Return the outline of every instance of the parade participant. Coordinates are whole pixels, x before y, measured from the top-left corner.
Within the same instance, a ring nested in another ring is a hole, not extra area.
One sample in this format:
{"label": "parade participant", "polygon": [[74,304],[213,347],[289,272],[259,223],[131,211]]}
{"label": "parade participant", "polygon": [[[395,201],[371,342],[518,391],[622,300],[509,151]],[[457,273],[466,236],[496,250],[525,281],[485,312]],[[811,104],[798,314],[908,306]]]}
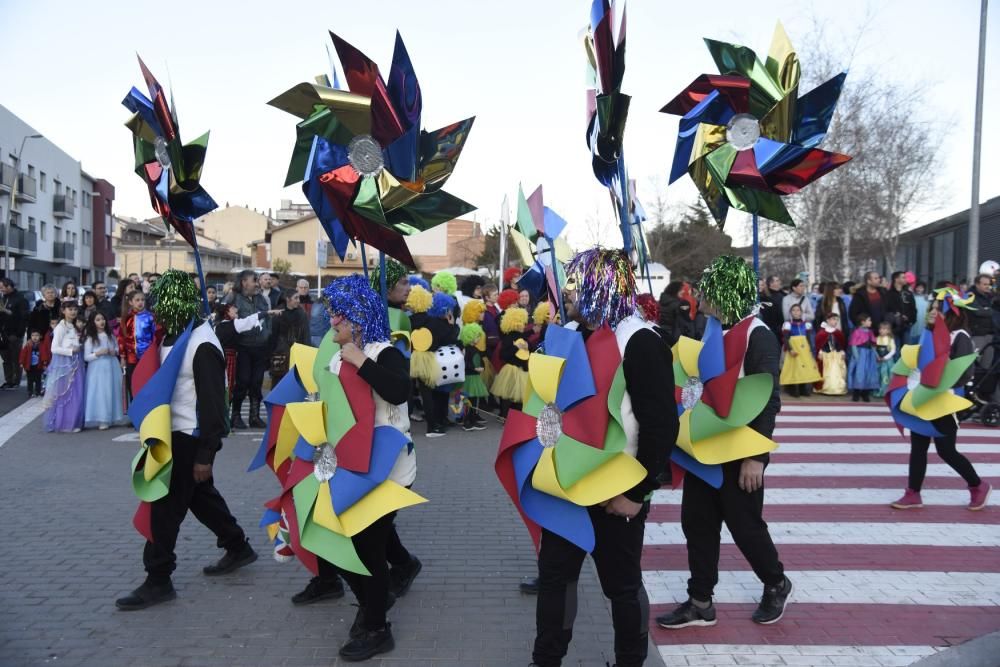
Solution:
{"label": "parade participant", "polygon": [[816,336],[817,361],[823,380],[816,385],[817,392],[826,395],[846,395],[846,362],[845,358],[846,340],[839,321],[839,314],[835,311],[828,311]]}
{"label": "parade participant", "polygon": [[448,400],[448,393],[438,389],[440,367],[436,359],[436,352],[445,346],[454,345],[458,340],[459,328],[454,322],[455,298],[439,291],[432,295],[422,288],[415,286],[411,288],[407,303],[413,313],[411,317],[413,351],[410,361],[410,376],[417,381],[426,424],[425,438],[437,438],[446,435]]}
{"label": "parade participant", "polygon": [[467,276],[462,280],[459,293],[455,295],[458,301],[459,307],[463,309],[468,302],[475,300],[481,300],[483,295],[483,288],[485,284],[483,277],[477,274],[472,274]]}
{"label": "parade participant", "polygon": [[[386,257],[386,283],[389,326],[394,338],[405,337],[401,334],[409,334],[412,329],[409,317],[404,311],[411,287],[406,267],[398,261]],[[370,274],[370,283],[373,290],[378,294],[381,290],[380,268],[376,267]]]}
{"label": "parade participant", "polygon": [[501,416],[505,416],[510,408],[519,409],[523,399],[528,377],[527,370],[530,351],[524,332],[528,322],[528,314],[525,309],[515,305],[505,309],[500,321],[501,339],[499,347],[499,358],[503,365],[493,382],[491,393],[501,401]]}
{"label": "parade participant", "polygon": [[[189,511],[216,536],[218,546],[226,551],[219,561],[202,569],[205,576],[225,575],[255,561],[258,557],[214,484],[213,463],[226,434],[225,413],[225,363],[221,346],[209,322],[200,323],[198,316],[201,303],[199,292],[187,273],[169,269],[154,285],[154,316],[164,336],[149,349],[159,360],[157,372],[138,384],[130,417],[144,439],[155,444],[145,445],[137,458],[133,486],[143,501],[133,523],[146,540],[142,558],[147,575],[143,584],[115,602],[119,610],[138,610],[176,598],[171,576],[176,566],[175,547],[180,526]],[[161,406],[169,406],[169,417],[165,426],[159,418]],[[157,368],[157,364],[146,363],[145,368]]]}
{"label": "parade participant", "polygon": [[784,360],[781,370],[780,384],[787,387],[787,391],[793,396],[809,396],[812,384],[822,379],[814,358],[809,339],[812,333],[812,324],[803,320],[801,306],[793,304],[790,309],[790,319],[782,324]]}
{"label": "parade participant", "polygon": [[[460,331],[459,340],[464,347],[465,367],[465,380],[463,386],[463,394],[470,403],[463,421],[463,431],[477,431],[485,429],[485,421],[479,416],[480,400],[488,398],[489,392],[481,376],[484,369],[485,333],[479,322],[464,323]],[[463,317],[471,304],[477,302],[473,301],[468,304],[463,312]]]}
{"label": "parade participant", "polygon": [[85,384],[85,365],[82,352],[82,339],[76,326],[76,320],[79,308],[76,297],[69,297],[62,300],[62,319],[53,331],[52,343],[50,348],[52,359],[47,368],[47,382],[44,405],[47,410],[45,421],[45,429],[50,432],[78,432],[82,429],[84,416]]}
{"label": "parade participant", "polygon": [[[537,629],[532,658],[533,663],[542,667],[559,666],[571,642],[579,574],[588,550],[593,557],[603,591],[611,603],[616,664],[622,667],[642,665],[648,653],[648,599],[643,585],[640,558],[649,503],[678,432],[677,408],[674,401],[672,355],[665,341],[636,312],[636,290],[633,272],[624,251],[596,248],[577,254],[566,267],[568,286],[564,299],[566,310],[580,321],[579,335],[550,324],[550,333],[578,338],[589,351],[584,355],[593,369],[599,360],[591,357],[589,350],[604,346],[597,354],[604,360],[608,354],[620,354],[624,384],[620,415],[624,432],[623,461],[631,472],[623,478],[599,466],[590,476],[606,476],[604,484],[627,482],[604,501],[588,506],[578,513],[587,524],[588,549],[553,525],[541,525],[539,545],[539,573],[536,617]],[[596,398],[599,404],[608,400],[601,395]],[[552,352],[546,337],[546,353]],[[599,441],[605,434],[593,433]]]}
{"label": "parade participant", "polygon": [[110,333],[105,315],[99,310],[92,314],[85,329],[84,358],[87,364],[86,371],[86,401],[84,419],[84,425],[89,428],[94,427],[104,430],[110,426],[122,424],[124,417],[122,402],[122,375],[117,356],[117,344],[115,339]]}
{"label": "parade participant", "polygon": [[[688,599],[670,613],[656,618],[658,626],[669,629],[714,625],[717,619],[712,597],[719,578],[720,533],[723,522],[764,587],[762,599],[750,618],[757,624],[773,624],[782,618],[792,588],[762,515],[764,498],[764,471],[770,455],[766,453],[722,463],[722,485],[717,489],[695,475],[685,475],[681,507],[681,524],[686,540],[691,577],[688,581]],[[727,338],[738,331],[746,337],[741,375],[770,374],[774,379],[771,395],[763,410],[746,426],[769,439],[773,432],[780,405],[778,377],[779,371],[780,345],[764,322],[755,318],[746,325],[755,305],[757,278],[751,267],[741,258],[722,255],[705,270],[701,281],[702,309],[728,329]]]}
{"label": "parade participant", "polygon": [[[928,404],[941,403],[933,400],[957,389],[959,393],[972,377],[976,351],[971,337],[966,329],[968,319],[966,312],[973,298],[964,299],[952,289],[937,290],[931,314],[933,319],[919,346],[905,346],[899,363],[907,367],[903,375],[894,374],[886,397],[898,426],[910,430],[911,447],[909,460],[908,485],[902,497],[891,504],[894,509],[915,509],[923,506],[920,493],[926,472],[928,451],[933,438],[937,455],[962,477],[968,486],[970,499],[967,509],[977,511],[986,507],[993,486],[980,478],[973,466],[956,448],[959,425],[955,412],[923,414],[921,408],[930,409]],[[919,373],[917,383],[912,387],[938,392],[918,408],[912,400],[908,408],[904,397],[911,389],[913,369]],[[951,402],[953,410],[960,410],[970,404],[966,399]],[[946,375],[956,378],[951,386],[946,386],[943,380]],[[949,360],[942,366],[945,357]]]}
{"label": "parade participant", "polygon": [[132,399],[132,379],[135,368],[144,353],[152,343],[155,329],[153,315],[145,309],[146,299],[145,294],[139,290],[135,290],[128,297],[127,304],[130,310],[120,323],[118,337],[118,352],[120,356],[120,362],[125,371],[126,394],[130,403]]}

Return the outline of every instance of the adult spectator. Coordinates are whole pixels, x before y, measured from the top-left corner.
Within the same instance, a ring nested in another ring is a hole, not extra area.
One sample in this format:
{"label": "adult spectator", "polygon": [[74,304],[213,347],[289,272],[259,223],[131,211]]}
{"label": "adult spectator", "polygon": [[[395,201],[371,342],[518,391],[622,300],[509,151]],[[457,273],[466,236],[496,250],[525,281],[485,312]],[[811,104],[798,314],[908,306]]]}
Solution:
{"label": "adult spectator", "polygon": [[69,280],[63,284],[61,291],[60,300],[63,300],[69,298],[76,299],[79,304],[80,296],[75,281]]}
{"label": "adult spectator", "polygon": [[[3,362],[5,382],[0,389],[15,389],[20,386],[23,370],[19,360],[19,356],[28,322],[28,305],[26,299],[17,291],[15,282],[9,277],[0,278],[0,356]],[[47,326],[39,331],[48,331]]]}
{"label": "adult spectator", "polygon": [[313,301],[310,292],[309,282],[305,279],[298,279],[296,282],[295,293],[298,297],[300,306],[305,313],[308,319],[312,313]]}
{"label": "adult spectator", "polygon": [[679,281],[672,281],[666,287],[659,297],[659,312],[658,323],[669,345],[675,345],[680,335],[678,331],[679,320],[682,316],[681,311],[682,303],[678,295],[683,283]]}
{"label": "adult spectator", "polygon": [[103,281],[96,281],[92,287],[97,299],[96,304],[98,312],[104,315],[106,321],[110,331],[111,324],[113,320],[117,319],[118,315],[114,305],[107,295],[107,284]]}
{"label": "adult spectator", "polygon": [[206,297],[208,304],[208,310],[210,314],[215,314],[218,304],[218,296],[216,287],[213,285],[206,286]]}
{"label": "adult spectator", "polygon": [[782,289],[781,279],[775,275],[767,276],[765,290],[760,293],[759,298],[762,307],[758,316],[774,334],[777,341],[781,340],[782,334],[781,330],[785,318],[782,311],[785,293]]}
{"label": "adult spectator", "polygon": [[815,313],[812,302],[809,296],[806,292],[806,284],[802,279],[796,278],[790,282],[790,291],[782,300],[782,308],[783,322],[792,320],[790,310],[793,305],[799,305],[802,309],[802,320],[811,324],[815,318]]}
{"label": "adult spectator", "polygon": [[864,286],[856,290],[849,306],[849,314],[852,323],[856,323],[858,315],[867,314],[871,317],[873,330],[877,330],[878,325],[885,320],[885,304],[886,296],[885,291],[881,286],[881,275],[875,271],[871,271],[865,274]]}
{"label": "adult spectator", "polygon": [[141,277],[136,273],[130,273],[126,278],[133,283],[136,288],[140,288],[142,283]]}
{"label": "adult spectator", "polygon": [[98,312],[97,303],[97,298],[96,293],[92,290],[86,290],[83,295],[79,312],[78,319],[86,323],[94,313]]}
{"label": "adult spectator", "polygon": [[890,287],[885,294],[885,320],[890,323],[896,344],[897,356],[908,336],[908,332],[916,318],[916,305],[914,295],[909,290],[906,280],[906,274],[902,271],[898,271],[891,274]]}
{"label": "adult spectator", "polygon": [[271,273],[262,273],[259,278],[260,293],[268,302],[269,306],[269,310],[279,310],[285,307],[285,298],[281,289],[277,286],[278,278],[277,274]]}
{"label": "adult spectator", "polygon": [[815,318],[815,322],[825,323],[830,314],[837,314],[839,318],[838,325],[845,338],[846,342],[849,329],[848,322],[848,309],[842,297],[843,292],[841,286],[835,282],[831,281],[825,283],[823,296],[816,309]]}
{"label": "adult spectator", "polygon": [[41,287],[42,300],[37,302],[34,307],[29,316],[28,325],[29,331],[38,331],[42,333],[43,339],[49,330],[51,320],[57,320],[61,319],[60,307],[56,289],[53,284],[46,284]]}
{"label": "adult spectator", "polygon": [[1000,336],[1000,331],[997,327],[994,308],[1000,308],[1000,297],[994,294],[992,286],[992,277],[986,274],[979,274],[973,284],[971,309],[966,310],[969,330],[973,343],[981,355],[978,364],[980,368],[987,369],[992,368],[993,358],[993,349],[987,347]]}
{"label": "adult spectator", "polygon": [[288,373],[291,347],[297,343],[309,345],[310,341],[309,319],[301,305],[299,294],[293,290],[285,299],[285,307],[281,314],[272,320],[274,335],[274,349],[270,361],[270,372],[273,387]]}
{"label": "adult spectator", "polygon": [[233,304],[237,309],[237,318],[243,318],[258,313],[261,319],[261,327],[237,334],[237,353],[236,383],[231,408],[231,424],[234,429],[245,429],[248,425],[240,418],[243,401],[249,397],[250,401],[249,426],[253,428],[264,428],[265,424],[260,417],[263,377],[268,365],[268,356],[271,325],[266,316],[271,310],[268,300],[260,294],[256,272],[248,269],[239,272],[238,283],[233,292]]}

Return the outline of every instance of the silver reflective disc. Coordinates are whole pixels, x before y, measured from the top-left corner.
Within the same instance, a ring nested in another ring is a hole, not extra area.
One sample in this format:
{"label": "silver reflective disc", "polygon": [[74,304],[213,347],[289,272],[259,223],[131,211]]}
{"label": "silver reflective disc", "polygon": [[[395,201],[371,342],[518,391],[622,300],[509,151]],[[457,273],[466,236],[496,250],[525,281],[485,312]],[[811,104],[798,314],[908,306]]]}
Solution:
{"label": "silver reflective disc", "polygon": [[735,148],[739,151],[746,150],[752,148],[760,137],[760,127],[756,118],[749,114],[738,114],[733,116],[727,125],[726,134],[727,141]]}
{"label": "silver reflective disc", "polygon": [[682,405],[685,410],[691,410],[701,398],[703,391],[703,385],[699,377],[689,377],[682,388],[681,395],[681,399]]}
{"label": "silver reflective disc", "polygon": [[324,444],[314,452],[314,476],[321,482],[327,481],[331,479],[336,471],[337,467],[337,458],[332,445],[328,444]]}
{"label": "silver reflective disc", "polygon": [[374,176],[381,172],[384,166],[382,149],[378,142],[371,135],[357,135],[348,143],[348,160],[357,173],[363,176]]}
{"label": "silver reflective disc", "polygon": [[555,404],[546,404],[540,413],[536,423],[536,434],[543,447],[554,447],[562,434],[561,421],[562,423],[562,413]]}

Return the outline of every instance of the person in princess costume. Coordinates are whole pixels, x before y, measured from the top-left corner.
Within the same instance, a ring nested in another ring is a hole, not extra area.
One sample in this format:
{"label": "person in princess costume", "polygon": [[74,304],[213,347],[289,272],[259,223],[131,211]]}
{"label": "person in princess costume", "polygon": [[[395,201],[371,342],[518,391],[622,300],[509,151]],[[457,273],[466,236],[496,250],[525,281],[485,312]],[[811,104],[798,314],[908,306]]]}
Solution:
{"label": "person in princess costume", "polygon": [[845,359],[846,345],[846,339],[840,324],[840,319],[837,312],[828,312],[816,335],[817,363],[822,376],[822,381],[817,384],[816,389],[818,393],[826,395],[845,395],[847,391],[846,380],[846,363]]}

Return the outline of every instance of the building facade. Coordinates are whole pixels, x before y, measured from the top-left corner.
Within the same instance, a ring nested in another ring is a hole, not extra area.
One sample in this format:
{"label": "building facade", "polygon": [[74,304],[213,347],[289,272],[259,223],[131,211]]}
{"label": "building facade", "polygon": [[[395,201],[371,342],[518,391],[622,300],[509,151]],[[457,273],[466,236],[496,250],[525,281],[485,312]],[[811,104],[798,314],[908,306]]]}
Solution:
{"label": "building facade", "polygon": [[[14,279],[20,289],[37,289],[47,283],[60,284],[70,279],[84,285],[106,278],[106,271],[115,265],[111,236],[113,230],[112,210],[115,193],[113,184],[83,172],[80,163],[37,131],[0,104],[0,244],[0,262],[5,249],[13,261],[13,269],[0,265],[0,271]],[[20,164],[14,172],[20,150]]]}
{"label": "building facade", "polygon": [[269,217],[263,213],[243,206],[231,206],[227,204],[203,216],[194,222],[199,234],[234,252],[250,255],[251,243],[264,237],[270,227]]}
{"label": "building facade", "polygon": [[[168,234],[161,217],[143,221],[116,218],[117,236],[115,244],[119,275],[126,276],[132,273],[162,273],[170,267],[195,274],[196,268],[192,248],[177,234]],[[199,233],[198,240],[203,269],[207,283],[223,283],[231,278],[233,273],[249,265],[249,251],[237,252]]]}

